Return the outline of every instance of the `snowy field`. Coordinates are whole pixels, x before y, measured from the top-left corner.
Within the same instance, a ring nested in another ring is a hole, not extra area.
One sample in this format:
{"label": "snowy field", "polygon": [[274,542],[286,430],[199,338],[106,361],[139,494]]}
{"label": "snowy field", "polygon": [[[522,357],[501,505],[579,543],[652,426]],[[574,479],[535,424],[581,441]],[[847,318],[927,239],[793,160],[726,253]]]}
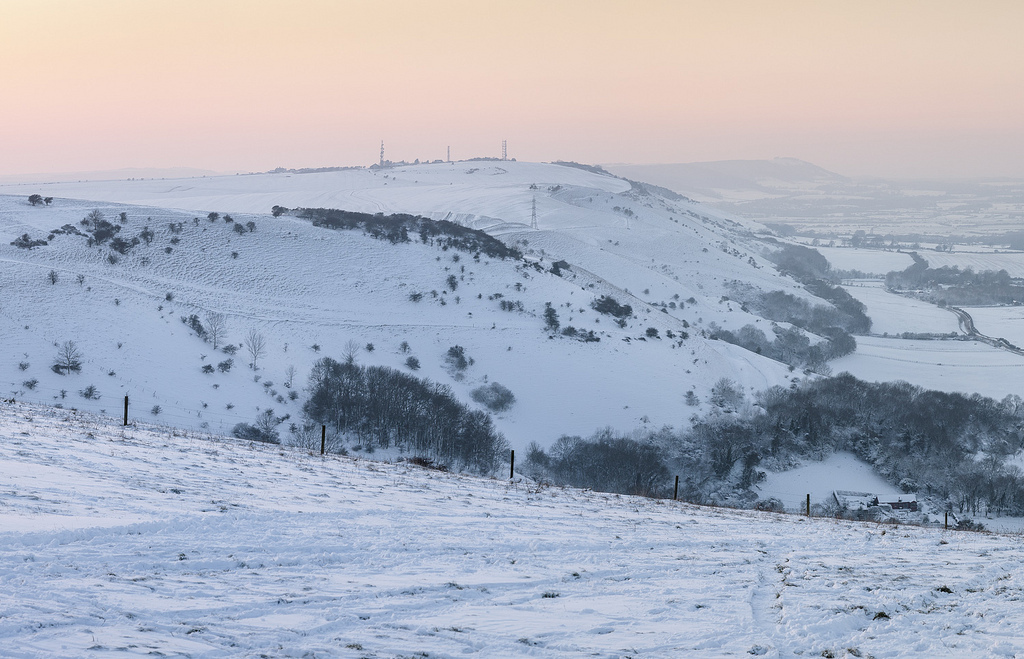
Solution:
{"label": "snowy field", "polygon": [[336,456],[323,459],[288,449],[137,427],[122,428],[85,415],[5,403],[0,410],[0,634],[4,656],[17,658],[102,656],[445,657],[623,657],[736,656],[1011,657],[1024,655],[1024,576],[1019,569],[1024,553],[1019,536],[967,533],[703,508],[661,501],[468,477]]}
{"label": "snowy field", "polygon": [[906,253],[902,252],[848,248],[818,246],[814,248],[828,260],[833,269],[848,270],[858,270],[862,272],[880,275],[884,275],[891,271],[904,269],[913,263],[913,259]]}
{"label": "snowy field", "polygon": [[930,268],[938,268],[946,266],[957,266],[963,269],[970,268],[977,272],[1006,270],[1011,277],[1019,278],[1024,277],[1024,253],[1018,252],[1010,252],[994,253],[982,251],[978,252],[955,251],[951,253],[926,251],[920,251],[921,256],[926,259]]}
{"label": "snowy field", "polygon": [[1004,338],[1015,345],[1024,347],[1024,307],[1016,306],[997,306],[993,307],[970,307],[964,309],[972,316],[977,330],[983,334],[996,338]]}
{"label": "snowy field", "polygon": [[845,290],[867,306],[867,314],[872,320],[871,334],[899,334],[904,332],[945,334],[951,332],[958,332],[958,324],[956,316],[951,312],[940,308],[936,305],[888,292],[881,282],[861,282],[844,286]]}
{"label": "snowy field", "polygon": [[[1011,277],[1024,277],[1024,253],[998,251],[972,246],[966,251],[940,252],[924,248],[917,250],[920,256],[926,260],[931,268],[951,267],[956,266],[962,269],[970,268],[977,272],[1006,270]],[[857,270],[867,273],[883,275],[891,271],[903,270],[914,263],[907,250],[901,252],[842,247],[831,247],[819,246],[814,248],[825,256],[834,269]]]}
{"label": "snowy field", "polygon": [[806,495],[810,494],[812,505],[831,500],[833,491],[840,490],[880,493],[890,492],[894,487],[878,475],[871,466],[850,453],[836,453],[819,462],[809,462],[797,468],[781,472],[768,472],[766,479],[754,488],[762,499],[773,498],[779,499],[791,512],[805,509]]}
{"label": "snowy field", "polygon": [[[923,341],[857,336],[857,352],[829,363],[834,373],[848,372],[863,380],[880,382],[902,380],[930,389],[953,392],[977,393],[1000,400],[1008,394],[1021,394],[1021,379],[1024,375],[1024,358],[979,342],[967,341]],[[979,331],[987,332],[982,325]]]}

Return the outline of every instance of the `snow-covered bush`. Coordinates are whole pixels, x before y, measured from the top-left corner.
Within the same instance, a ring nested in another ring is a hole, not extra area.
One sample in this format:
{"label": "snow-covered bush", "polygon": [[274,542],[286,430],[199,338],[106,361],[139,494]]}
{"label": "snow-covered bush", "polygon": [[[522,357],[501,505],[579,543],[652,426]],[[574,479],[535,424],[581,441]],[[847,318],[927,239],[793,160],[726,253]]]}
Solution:
{"label": "snow-covered bush", "polygon": [[507,410],[513,406],[516,400],[512,391],[497,382],[493,382],[489,384],[479,387],[471,392],[471,396],[473,400],[483,405],[493,412],[502,412]]}

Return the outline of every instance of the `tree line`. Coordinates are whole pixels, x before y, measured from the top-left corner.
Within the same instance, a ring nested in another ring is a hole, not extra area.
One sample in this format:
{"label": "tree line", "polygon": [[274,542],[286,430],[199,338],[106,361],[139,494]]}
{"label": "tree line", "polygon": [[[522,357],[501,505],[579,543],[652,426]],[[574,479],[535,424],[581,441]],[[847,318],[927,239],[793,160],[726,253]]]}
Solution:
{"label": "tree line", "polygon": [[959,305],[1018,304],[1024,301],[1024,289],[1019,280],[1010,277],[1006,270],[976,272],[969,267],[962,270],[957,266],[930,267],[928,261],[915,252],[910,252],[915,262],[902,271],[894,271],[886,274],[886,286],[894,290],[908,290],[921,291],[920,296],[933,303]]}
{"label": "tree line", "polygon": [[298,217],[312,220],[313,225],[340,230],[361,230],[369,236],[395,244],[411,242],[410,232],[417,234],[422,243],[437,246],[444,250],[451,249],[503,259],[522,259],[521,252],[482,231],[465,227],[446,220],[432,220],[428,218],[406,214],[373,214],[334,209],[314,208],[297,208],[296,212]]}

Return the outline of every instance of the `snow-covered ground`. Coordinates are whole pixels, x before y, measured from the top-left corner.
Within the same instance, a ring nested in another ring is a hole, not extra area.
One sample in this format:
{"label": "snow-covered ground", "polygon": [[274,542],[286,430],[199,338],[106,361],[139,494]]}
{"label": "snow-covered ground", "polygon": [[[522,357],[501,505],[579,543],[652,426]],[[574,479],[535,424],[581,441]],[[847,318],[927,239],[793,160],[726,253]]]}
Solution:
{"label": "snow-covered ground", "polygon": [[833,491],[840,490],[880,493],[892,491],[893,486],[878,476],[871,466],[850,453],[840,452],[831,455],[819,462],[809,462],[797,468],[781,472],[767,472],[767,478],[755,487],[761,499],[777,498],[791,511],[804,510],[806,495],[811,495],[812,504],[822,503],[832,498]]}
{"label": "snow-covered ground", "polygon": [[1019,536],[967,533],[696,507],[678,503],[482,479],[337,456],[322,458],[287,449],[155,428],[121,426],[83,414],[5,403],[0,410],[0,636],[4,657],[160,656],[389,657],[423,656],[660,657],[697,656],[1010,657],[1024,655],[1024,576],[1019,569],[1024,553]]}
{"label": "snow-covered ground", "polygon": [[1018,278],[1024,277],[1024,252],[1004,252],[994,253],[986,251],[976,251],[972,246],[971,251],[955,251],[951,253],[926,251],[920,252],[921,256],[926,260],[931,268],[938,268],[948,266],[957,266],[963,269],[970,268],[977,272],[1006,270],[1011,277]]}
{"label": "snow-covered ground", "polygon": [[851,248],[817,246],[813,247],[826,258],[834,269],[845,270],[858,270],[865,273],[883,275],[891,271],[903,270],[914,262],[911,256],[904,252]]}
{"label": "snow-covered ground", "polygon": [[[311,365],[324,355],[339,358],[347,343],[375,348],[357,352],[360,363],[401,368],[411,355],[420,361],[419,375],[448,385],[468,404],[472,389],[495,380],[513,391],[518,403],[495,422],[518,449],[535,440],[545,446],[562,434],[588,435],[606,425],[627,433],[641,426],[681,425],[695,410],[682,403],[685,392],[694,389],[702,401],[718,378],[731,377],[748,392],[790,382],[786,366],[699,334],[713,322],[730,329],[758,320],[724,297],[735,279],[805,297],[809,294],[764,262],[752,232],[758,228],[692,202],[640,192],[621,179],[572,167],[538,163],[476,162],[296,175],[281,174],[0,186],[14,196],[0,196],[0,327],[8,349],[0,358],[0,385],[6,396],[115,414],[129,394],[133,417],[224,433],[269,407],[297,422]],[[272,205],[330,207],[369,212],[410,212],[484,229],[523,250],[542,269],[414,243],[393,245],[352,231],[330,231],[291,216],[270,217]],[[123,234],[130,239],[148,226],[155,236],[110,264],[108,246],[87,247],[84,236],[55,235],[48,245],[25,251],[8,244],[22,234],[44,239],[64,224],[76,226],[94,208],[111,220],[126,212]],[[203,320],[209,311],[227,315],[227,342],[240,346],[230,373],[217,367],[229,357],[198,339],[179,319],[194,313]],[[543,311],[550,301],[563,325],[596,332],[601,343],[583,343],[544,332]],[[84,357],[82,373],[62,377],[50,371],[58,345],[75,340]],[[605,293],[635,309],[625,329],[591,309],[591,302]],[[462,346],[475,363],[458,377],[445,367],[444,355],[452,345]],[[267,347],[254,373],[244,340],[251,329],[264,335]],[[228,222],[206,220],[210,211],[232,214],[237,223],[254,222],[257,231],[239,236]],[[52,206],[29,206],[28,193],[56,196]],[[546,271],[560,258],[573,266],[560,277]],[[80,396],[91,384],[101,393],[97,400]],[[502,302],[521,302],[522,310],[502,311]],[[529,227],[535,199],[539,230]],[[447,277],[457,277],[457,290],[448,290]],[[657,340],[645,337],[649,326],[659,331]]]}
{"label": "snow-covered ground", "polygon": [[970,307],[965,309],[971,316],[978,331],[994,338],[1004,338],[1011,343],[1018,346],[1024,346],[1024,307],[1016,306],[998,306],[994,307]]}
{"label": "snow-covered ground", "polygon": [[942,334],[959,331],[957,317],[951,312],[929,303],[888,292],[881,282],[860,281],[854,284],[844,285],[845,290],[868,307],[866,312],[872,320],[871,333],[876,334],[885,334],[896,335],[904,332]]}
{"label": "snow-covered ground", "polygon": [[[976,393],[999,400],[1012,393],[1019,393],[1019,382],[1024,373],[1024,358],[979,342],[966,341],[912,340],[871,337],[857,337],[857,351],[830,363],[834,373],[848,372],[863,380],[880,382],[902,380],[930,389],[953,392]],[[985,332],[984,327],[979,326],[980,331]]]}

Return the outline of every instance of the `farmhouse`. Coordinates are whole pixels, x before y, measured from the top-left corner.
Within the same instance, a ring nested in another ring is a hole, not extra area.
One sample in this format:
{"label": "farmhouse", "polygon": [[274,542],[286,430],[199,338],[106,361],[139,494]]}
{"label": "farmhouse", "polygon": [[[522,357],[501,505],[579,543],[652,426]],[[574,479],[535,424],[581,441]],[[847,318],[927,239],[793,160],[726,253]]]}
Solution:
{"label": "farmhouse", "polygon": [[918,513],[920,510],[916,494],[880,494],[839,490],[835,490],[833,494],[834,500],[840,509],[852,512],[862,511],[875,517],[905,516],[909,513]]}

